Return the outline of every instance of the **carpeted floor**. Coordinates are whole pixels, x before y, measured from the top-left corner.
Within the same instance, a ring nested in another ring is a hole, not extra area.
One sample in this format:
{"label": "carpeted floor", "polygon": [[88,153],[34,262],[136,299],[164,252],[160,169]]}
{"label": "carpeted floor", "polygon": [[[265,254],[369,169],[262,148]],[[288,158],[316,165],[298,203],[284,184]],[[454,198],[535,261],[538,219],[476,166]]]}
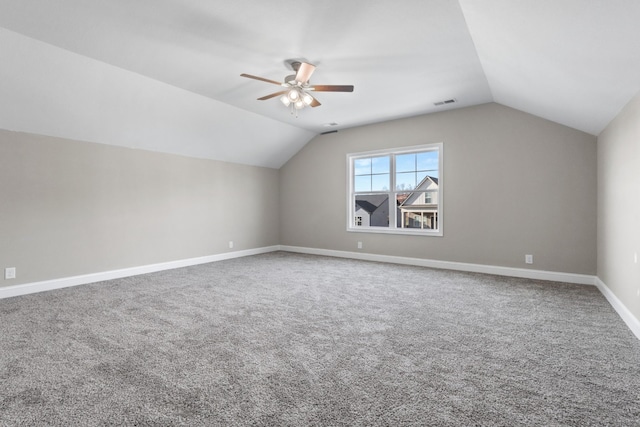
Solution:
{"label": "carpeted floor", "polygon": [[277,252],[14,298],[0,300],[0,426],[37,425],[72,426],[134,425],[141,426],[518,426],[640,426],[640,343],[594,287]]}

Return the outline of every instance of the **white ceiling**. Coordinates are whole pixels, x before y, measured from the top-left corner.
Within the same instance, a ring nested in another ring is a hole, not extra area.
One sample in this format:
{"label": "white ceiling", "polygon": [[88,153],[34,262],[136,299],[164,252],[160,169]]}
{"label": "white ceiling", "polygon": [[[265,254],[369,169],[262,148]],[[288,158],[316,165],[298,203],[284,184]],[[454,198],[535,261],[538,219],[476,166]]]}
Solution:
{"label": "white ceiling", "polygon": [[[494,101],[597,135],[640,89],[640,0],[269,0],[203,0],[0,0],[0,128],[277,168],[320,132]],[[311,84],[353,84],[354,93],[317,93],[322,106],[301,111],[297,119],[275,98],[264,102],[255,99],[278,90],[278,86],[239,77],[242,72],[280,81],[292,71],[285,65],[289,59],[301,59],[317,65]],[[433,103],[453,98],[457,103],[436,108]]]}

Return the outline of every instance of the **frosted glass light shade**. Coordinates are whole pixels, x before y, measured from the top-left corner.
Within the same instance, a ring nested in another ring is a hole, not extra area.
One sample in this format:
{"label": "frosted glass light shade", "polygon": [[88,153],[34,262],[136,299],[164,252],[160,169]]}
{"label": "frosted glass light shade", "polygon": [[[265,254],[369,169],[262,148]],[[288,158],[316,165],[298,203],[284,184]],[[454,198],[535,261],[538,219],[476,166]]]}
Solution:
{"label": "frosted glass light shade", "polygon": [[287,94],[288,99],[292,102],[294,102],[298,100],[299,98],[299,94],[297,90],[295,89],[291,89]]}
{"label": "frosted glass light shade", "polygon": [[313,97],[307,93],[305,93],[302,98],[304,102],[307,106],[310,105],[313,100]]}

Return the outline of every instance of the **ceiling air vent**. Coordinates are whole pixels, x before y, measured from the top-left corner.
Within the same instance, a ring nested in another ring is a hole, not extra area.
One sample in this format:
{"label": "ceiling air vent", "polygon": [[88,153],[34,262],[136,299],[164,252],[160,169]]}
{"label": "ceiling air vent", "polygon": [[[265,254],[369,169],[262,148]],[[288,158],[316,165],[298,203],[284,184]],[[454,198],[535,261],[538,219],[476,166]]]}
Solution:
{"label": "ceiling air vent", "polygon": [[454,99],[450,99],[446,100],[434,103],[435,106],[440,106],[454,103],[457,101]]}
{"label": "ceiling air vent", "polygon": [[[331,123],[326,123],[322,125],[325,127],[333,127],[338,126],[338,123],[334,122],[329,122]],[[333,133],[337,133],[339,131],[336,129],[332,130],[329,130],[321,133],[321,135],[324,135]]]}

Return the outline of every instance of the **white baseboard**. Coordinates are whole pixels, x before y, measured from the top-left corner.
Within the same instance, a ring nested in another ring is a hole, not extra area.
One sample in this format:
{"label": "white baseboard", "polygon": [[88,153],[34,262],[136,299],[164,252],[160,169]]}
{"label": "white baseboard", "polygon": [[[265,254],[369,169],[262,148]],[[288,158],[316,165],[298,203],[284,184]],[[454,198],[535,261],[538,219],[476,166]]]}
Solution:
{"label": "white baseboard", "polygon": [[260,254],[281,250],[285,251],[318,255],[419,266],[518,277],[592,285],[596,285],[594,276],[494,266],[413,258],[355,252],[311,248],[281,245],[272,246],[224,253],[207,256],[147,265],[49,280],[10,286],[0,287],[0,299],[91,283],[195,265]]}
{"label": "white baseboard", "polygon": [[281,248],[277,246],[272,246],[224,253],[207,256],[174,261],[122,269],[49,280],[4,287],[0,287],[0,299],[74,286],[149,273],[207,263],[276,251]]}
{"label": "white baseboard", "polygon": [[473,272],[515,277],[588,285],[595,285],[595,276],[588,275],[515,268],[466,263],[434,260],[374,254],[368,253],[355,252],[321,249],[292,246],[281,245],[280,249],[284,251],[327,256],[400,264],[452,270]]}
{"label": "white baseboard", "polygon": [[280,250],[299,253],[365,260],[445,269],[492,274],[497,275],[535,279],[587,285],[595,285],[626,324],[638,339],[640,339],[640,322],[622,303],[604,283],[596,276],[514,268],[475,264],[402,257],[355,252],[320,249],[281,245]]}
{"label": "white baseboard", "polygon": [[201,264],[266,253],[280,250],[290,252],[400,264],[498,275],[596,286],[638,339],[640,339],[640,322],[622,303],[604,283],[596,276],[505,267],[394,256],[355,252],[311,248],[282,245],[272,246],[224,253],[206,256],[122,269],[17,285],[4,287],[0,287],[0,299],[103,281]]}
{"label": "white baseboard", "polygon": [[640,339],[640,322],[629,310],[615,295],[605,284],[600,278],[596,277],[596,286],[605,297],[618,314],[638,339]]}

